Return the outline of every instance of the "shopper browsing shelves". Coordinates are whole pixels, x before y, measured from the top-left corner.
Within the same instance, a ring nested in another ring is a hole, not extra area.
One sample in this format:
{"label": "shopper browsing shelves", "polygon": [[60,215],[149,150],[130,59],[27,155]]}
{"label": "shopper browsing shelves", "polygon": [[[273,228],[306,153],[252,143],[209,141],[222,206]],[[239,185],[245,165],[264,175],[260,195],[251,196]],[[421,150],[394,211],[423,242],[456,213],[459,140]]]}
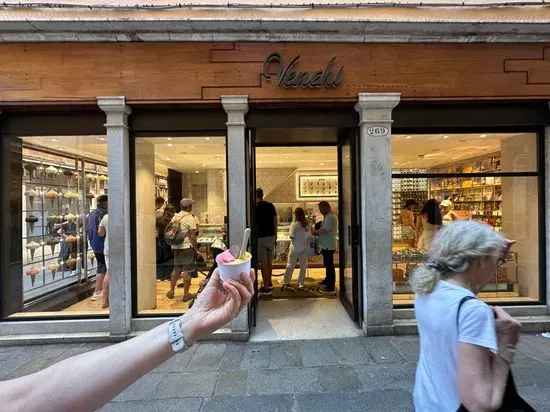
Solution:
{"label": "shopper browsing shelves", "polygon": [[299,207],[294,210],[294,220],[291,225],[289,231],[289,235],[291,242],[286,269],[284,276],[284,282],[281,288],[282,292],[285,288],[289,288],[296,263],[298,260],[300,267],[300,271],[298,281],[298,288],[304,288],[304,284],[307,267],[306,246],[306,242],[309,236],[310,237],[311,226],[307,221],[304,209]]}
{"label": "shopper browsing shelves", "polygon": [[321,201],[318,205],[320,213],[323,215],[323,220],[319,229],[311,229],[311,234],[318,236],[318,242],[323,258],[323,264],[326,271],[326,275],[324,280],[320,282],[321,286],[319,293],[333,294],[335,290],[335,277],[334,254],[336,249],[338,220],[332,211],[330,204],[326,201]]}
{"label": "shopper browsing shelves", "polygon": [[442,224],[445,226],[449,224],[458,219],[458,217],[454,211],[452,210],[453,206],[453,203],[448,199],[444,199],[440,204],[441,211],[442,217]]}
{"label": "shopper browsing shelves", "polygon": [[426,251],[428,251],[434,237],[441,227],[442,221],[440,209],[438,203],[435,199],[429,199],[424,205],[421,211],[417,226],[418,239],[417,244],[417,248]]}
{"label": "shopper browsing shelves", "polygon": [[97,208],[91,211],[88,216],[86,229],[89,241],[98,263],[96,278],[96,285],[95,290],[91,299],[94,300],[98,300],[102,298],[103,279],[107,270],[104,255],[104,238],[100,236],[98,232],[99,224],[104,215],[108,212],[108,195],[102,195],[97,198]]}
{"label": "shopper browsing shelves", "polygon": [[261,287],[258,294],[268,296],[272,294],[272,261],[277,239],[277,227],[278,223],[276,210],[273,204],[265,200],[263,189],[257,187],[256,192],[256,223],[258,242],[257,251],[259,268],[261,272],[263,281],[263,287]]}
{"label": "shopper browsing shelves", "polygon": [[165,233],[165,239],[171,246],[174,256],[174,264],[171,276],[170,290],[165,294],[169,299],[173,299],[176,285],[180,274],[183,274],[183,281],[184,295],[182,299],[185,302],[192,300],[194,296],[189,293],[191,282],[191,274],[195,267],[195,254],[198,249],[197,244],[195,219],[191,213],[195,201],[189,198],[185,198],[180,201],[181,211],[174,215],[169,225],[166,226]]}
{"label": "shopper browsing shelves", "polygon": [[401,212],[400,217],[400,223],[402,227],[402,231],[403,237],[407,243],[409,247],[414,247],[416,239],[415,218],[413,210],[416,205],[415,201],[409,198],[406,202],[404,207]]}

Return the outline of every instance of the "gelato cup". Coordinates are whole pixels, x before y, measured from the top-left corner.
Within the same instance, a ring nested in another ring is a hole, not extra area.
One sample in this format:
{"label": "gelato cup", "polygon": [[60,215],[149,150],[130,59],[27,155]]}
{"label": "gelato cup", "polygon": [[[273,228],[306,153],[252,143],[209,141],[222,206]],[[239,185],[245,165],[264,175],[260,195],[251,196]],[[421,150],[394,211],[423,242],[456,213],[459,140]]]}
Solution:
{"label": "gelato cup", "polygon": [[218,264],[218,268],[221,280],[225,281],[230,279],[241,280],[241,273],[249,273],[251,269],[251,259],[252,255],[246,251],[244,259],[235,259],[227,249],[225,252],[219,254],[216,258]]}

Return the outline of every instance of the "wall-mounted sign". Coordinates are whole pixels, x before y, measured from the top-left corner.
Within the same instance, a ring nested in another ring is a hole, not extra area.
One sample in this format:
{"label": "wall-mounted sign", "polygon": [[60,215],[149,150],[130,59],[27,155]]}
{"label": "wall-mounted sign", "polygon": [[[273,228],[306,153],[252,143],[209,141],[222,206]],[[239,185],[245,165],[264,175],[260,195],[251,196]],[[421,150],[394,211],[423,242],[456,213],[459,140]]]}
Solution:
{"label": "wall-mounted sign", "polygon": [[336,88],[342,83],[344,66],[341,66],[336,72],[334,67],[336,59],[336,56],[329,60],[324,69],[312,73],[299,71],[296,70],[301,56],[297,55],[287,63],[279,53],[275,52],[267,56],[263,63],[262,76],[268,80],[274,80],[276,87],[293,88]]}
{"label": "wall-mounted sign", "polygon": [[380,137],[389,134],[389,128],[388,128],[384,126],[369,126],[366,131],[368,136],[375,137]]}
{"label": "wall-mounted sign", "polygon": [[297,175],[298,179],[298,199],[323,198],[334,198],[338,197],[338,175]]}

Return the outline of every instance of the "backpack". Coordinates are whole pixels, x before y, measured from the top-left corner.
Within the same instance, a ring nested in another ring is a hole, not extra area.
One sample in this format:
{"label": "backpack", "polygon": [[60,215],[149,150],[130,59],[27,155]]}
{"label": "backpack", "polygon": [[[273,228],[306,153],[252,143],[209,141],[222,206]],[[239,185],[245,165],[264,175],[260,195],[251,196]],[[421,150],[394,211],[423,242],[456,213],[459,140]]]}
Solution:
{"label": "backpack", "polygon": [[176,221],[172,221],[165,226],[164,233],[164,239],[166,244],[173,246],[178,246],[182,244],[187,236],[189,232],[183,232],[181,228],[181,221],[185,215],[180,218],[180,219]]}

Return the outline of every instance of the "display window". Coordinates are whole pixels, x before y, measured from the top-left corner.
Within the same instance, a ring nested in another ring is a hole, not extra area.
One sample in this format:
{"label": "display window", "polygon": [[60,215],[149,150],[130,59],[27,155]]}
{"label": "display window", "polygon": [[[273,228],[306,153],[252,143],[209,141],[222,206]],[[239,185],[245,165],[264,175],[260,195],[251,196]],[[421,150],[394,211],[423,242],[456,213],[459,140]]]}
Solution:
{"label": "display window", "polygon": [[108,213],[108,201],[102,202],[101,216],[97,214],[98,202],[108,196],[109,178],[106,161],[107,151],[107,141],[105,136],[26,136],[22,137],[4,137],[3,148],[4,161],[9,165],[4,179],[6,200],[3,219],[10,234],[10,241],[3,246],[9,248],[3,256],[8,256],[8,275],[3,280],[4,297],[3,318],[21,318],[43,316],[66,317],[88,315],[108,315],[108,308],[102,297],[103,278],[108,269],[103,257],[105,237],[98,234],[98,226],[102,216]]}
{"label": "display window", "polygon": [[[408,279],[414,269],[426,260],[431,241],[440,229],[457,219],[476,220],[487,224],[517,242],[506,262],[493,276],[490,282],[478,295],[484,300],[490,302],[538,302],[540,298],[540,215],[539,204],[541,192],[538,168],[537,135],[532,133],[496,134],[485,133],[479,134],[401,135],[392,136],[393,177],[392,181],[393,293],[394,304],[412,304],[414,297],[408,287]],[[422,212],[427,210],[435,204],[441,214],[441,223],[429,222],[428,214]]]}
{"label": "display window", "polygon": [[[135,271],[134,275],[137,300],[135,307],[138,315],[167,315],[184,313],[194,302],[194,297],[199,293],[213,271],[215,256],[225,248],[227,225],[226,136],[164,136],[160,137],[136,137],[134,150],[135,156]],[[168,234],[176,228],[184,239],[178,243],[175,237]]]}

